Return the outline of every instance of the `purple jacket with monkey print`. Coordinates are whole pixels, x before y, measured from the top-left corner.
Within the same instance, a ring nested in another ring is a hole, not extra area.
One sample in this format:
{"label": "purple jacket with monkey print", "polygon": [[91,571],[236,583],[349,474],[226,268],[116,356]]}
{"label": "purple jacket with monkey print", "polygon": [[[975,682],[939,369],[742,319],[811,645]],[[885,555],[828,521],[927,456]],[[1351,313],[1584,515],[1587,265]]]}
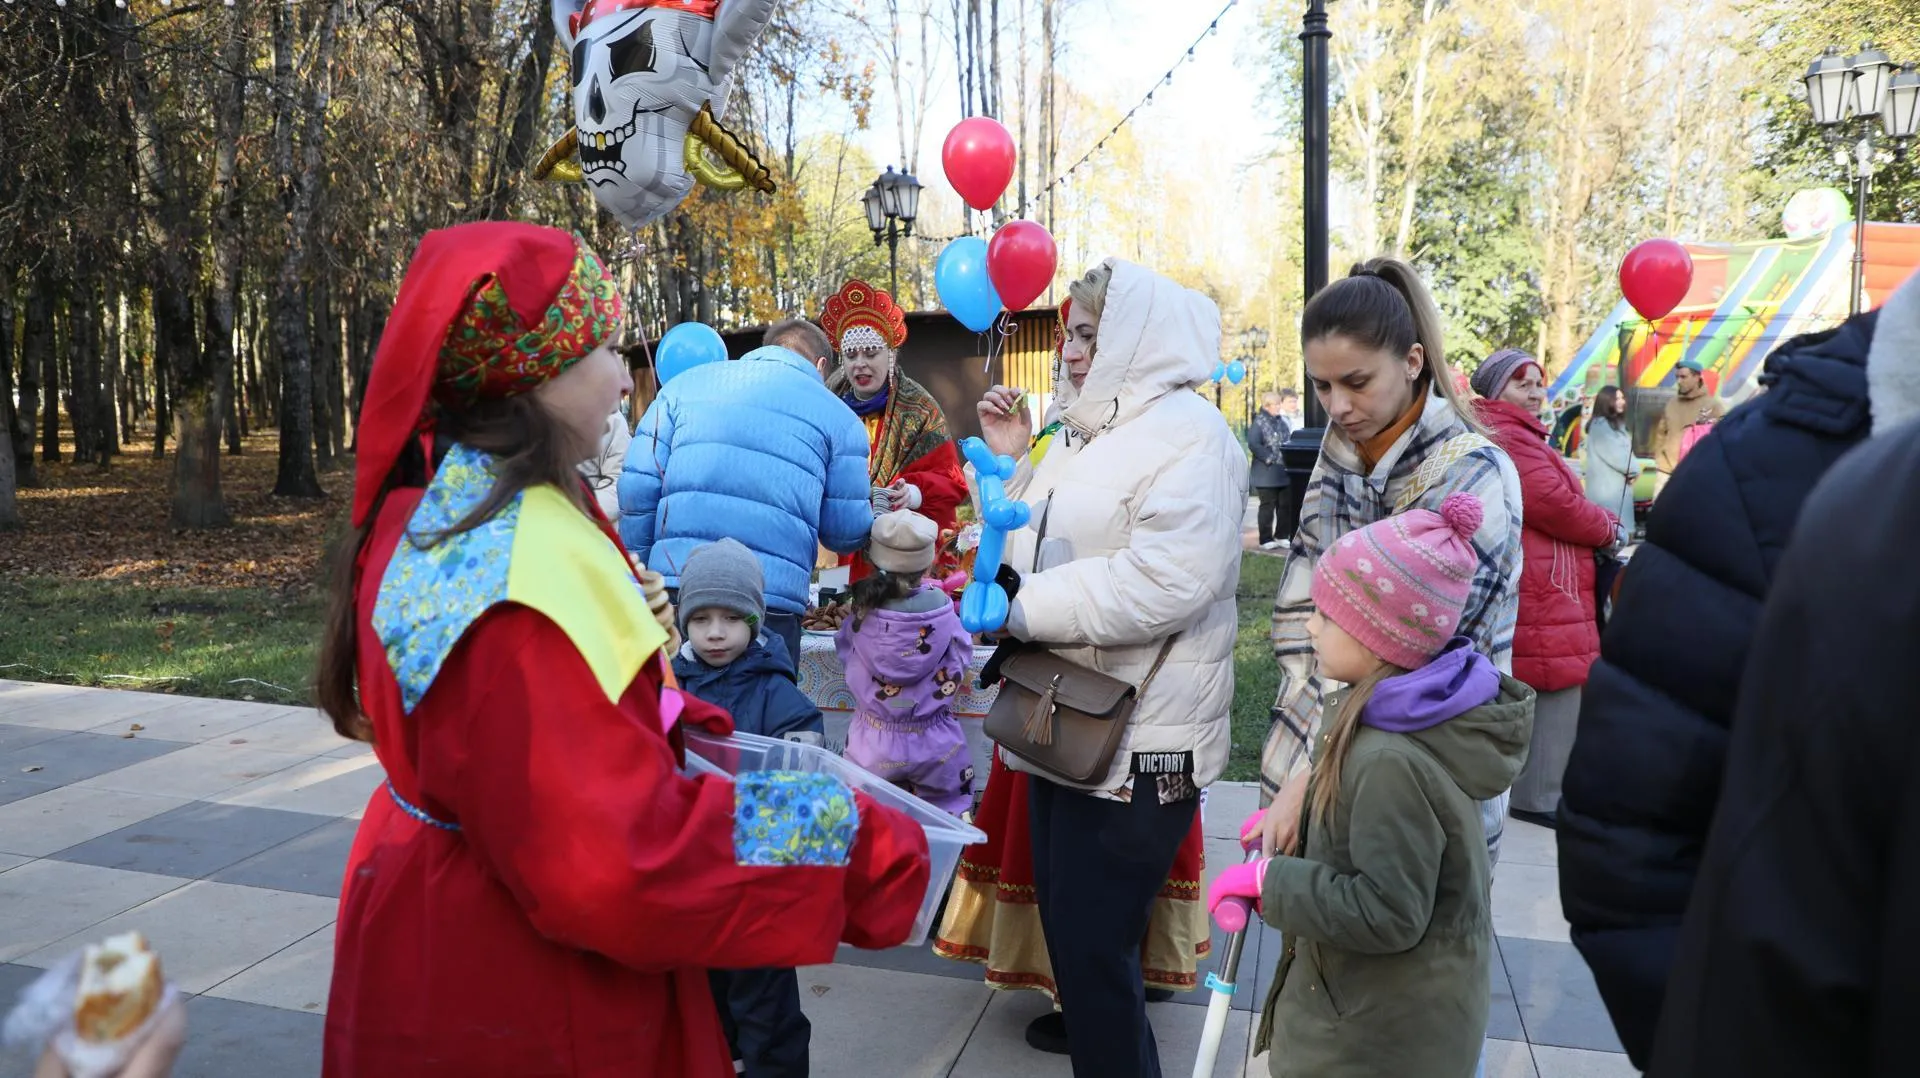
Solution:
{"label": "purple jacket with monkey print", "polygon": [[936,610],[913,612],[882,608],[844,619],[836,637],[836,648],[857,710],[884,722],[919,725],[951,715],[952,704],[961,691],[972,659],[973,643],[951,603],[942,603]]}

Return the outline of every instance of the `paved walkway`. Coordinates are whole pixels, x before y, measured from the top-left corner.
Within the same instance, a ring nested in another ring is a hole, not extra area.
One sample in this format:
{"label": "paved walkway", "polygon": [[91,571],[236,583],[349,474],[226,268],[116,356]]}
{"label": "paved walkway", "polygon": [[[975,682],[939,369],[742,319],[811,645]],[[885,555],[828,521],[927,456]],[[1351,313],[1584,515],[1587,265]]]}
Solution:
{"label": "paved walkway", "polygon": [[[178,1072],[181,1078],[296,1078],[317,1074],[340,876],[357,819],[383,774],[366,748],[344,743],[309,709],[0,681],[0,1002],[61,956],[110,932],[137,927],[153,939],[171,977],[192,994],[189,1043]],[[1065,1060],[1031,1052],[1021,1031],[1047,1004],[1035,992],[999,993],[983,987],[974,968],[933,958],[926,950],[867,953],[843,949],[841,963],[802,971],[803,1003],[814,1023],[814,1073],[824,1076],[959,1078],[1069,1076]],[[1551,833],[1511,821],[1493,893],[1500,955],[1493,972],[1493,1078],[1607,1078],[1632,1076],[1585,969],[1569,943],[1559,908]],[[1265,1059],[1246,1060],[1253,1016],[1277,958],[1276,936],[1265,930],[1249,943],[1242,970],[1257,982],[1238,997],[1218,1075],[1265,1075]],[[1150,1006],[1168,1076],[1185,1078],[1199,1034],[1204,997]],[[1211,790],[1207,814],[1211,870],[1233,861],[1232,827],[1254,807],[1252,787],[1223,784]],[[25,1060],[0,1057],[0,1078],[29,1074]]]}

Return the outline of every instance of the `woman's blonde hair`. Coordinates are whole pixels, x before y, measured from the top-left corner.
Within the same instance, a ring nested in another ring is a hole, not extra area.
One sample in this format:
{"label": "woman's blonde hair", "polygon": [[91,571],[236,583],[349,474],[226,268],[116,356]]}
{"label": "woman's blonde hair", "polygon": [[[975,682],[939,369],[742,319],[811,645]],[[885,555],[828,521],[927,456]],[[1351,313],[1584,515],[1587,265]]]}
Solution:
{"label": "woman's blonde hair", "polygon": [[1089,270],[1082,277],[1068,284],[1068,293],[1075,311],[1089,315],[1097,323],[1103,314],[1105,300],[1112,276],[1112,265],[1103,262]]}
{"label": "woman's blonde hair", "polygon": [[1454,382],[1452,369],[1446,363],[1442,337],[1440,312],[1414,267],[1397,259],[1382,257],[1355,264],[1346,278],[1326,286],[1309,301],[1302,315],[1301,335],[1302,345],[1330,336],[1343,336],[1369,349],[1406,355],[1415,343],[1421,345],[1425,362],[1415,392],[1431,388],[1446,400],[1469,428],[1485,436],[1489,433]]}
{"label": "woman's blonde hair", "polygon": [[[1351,688],[1331,724],[1324,732],[1326,747],[1312,766],[1307,809],[1311,817],[1330,820],[1338,802],[1344,765],[1360,724],[1360,716],[1380,683],[1408,671],[1391,664],[1383,664]],[[1304,854],[1305,831],[1302,827],[1298,853]]]}

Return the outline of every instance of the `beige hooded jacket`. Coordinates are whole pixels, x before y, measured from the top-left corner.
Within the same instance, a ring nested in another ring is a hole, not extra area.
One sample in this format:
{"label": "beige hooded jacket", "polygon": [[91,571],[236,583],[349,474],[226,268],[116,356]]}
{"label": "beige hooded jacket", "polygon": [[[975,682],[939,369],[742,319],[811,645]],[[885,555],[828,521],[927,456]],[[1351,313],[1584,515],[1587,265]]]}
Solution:
{"label": "beige hooded jacket", "polygon": [[1237,590],[1247,486],[1246,454],[1211,401],[1196,393],[1220,359],[1220,315],[1212,300],[1137,265],[1110,259],[1112,271],[1090,374],[1080,392],[1064,384],[1055,402],[1065,426],[1037,466],[1023,463],[1008,492],[1032,505],[1032,524],[1008,538],[1006,562],[1023,576],[1007,627],[1019,639],[1055,645],[1071,660],[1137,685],[1170,635],[1179,634],[1163,667],[1140,700],[1108,777],[1089,788],[1109,792],[1125,784],[1132,770],[1132,753],[1192,753],[1193,781],[1201,787],[1217,779],[1229,755]]}

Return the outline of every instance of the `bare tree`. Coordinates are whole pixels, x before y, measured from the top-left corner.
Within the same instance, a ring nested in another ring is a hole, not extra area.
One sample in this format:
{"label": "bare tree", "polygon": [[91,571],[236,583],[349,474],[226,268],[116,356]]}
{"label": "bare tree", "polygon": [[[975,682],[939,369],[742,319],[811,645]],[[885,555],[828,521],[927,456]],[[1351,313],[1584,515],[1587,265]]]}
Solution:
{"label": "bare tree", "polygon": [[222,402],[222,420],[228,430],[228,452],[238,454],[241,434],[236,407],[234,338],[241,253],[242,206],[238,190],[237,160],[239,139],[244,130],[252,0],[236,0],[235,14],[219,53],[224,82],[219,85],[213,120],[214,148],[211,276],[207,306],[210,363],[217,367],[215,397]]}
{"label": "bare tree", "polygon": [[[343,0],[329,0],[320,16],[316,37],[307,58],[304,95],[295,74],[292,14],[283,4],[272,4],[275,103],[274,154],[281,177],[281,204],[285,217],[286,248],[275,283],[274,321],[281,369],[280,443],[275,495],[293,497],[322,497],[313,455],[313,376],[305,275],[325,131],[325,117],[331,92],[333,48]],[[295,121],[302,119],[299,156],[295,152]]]}

